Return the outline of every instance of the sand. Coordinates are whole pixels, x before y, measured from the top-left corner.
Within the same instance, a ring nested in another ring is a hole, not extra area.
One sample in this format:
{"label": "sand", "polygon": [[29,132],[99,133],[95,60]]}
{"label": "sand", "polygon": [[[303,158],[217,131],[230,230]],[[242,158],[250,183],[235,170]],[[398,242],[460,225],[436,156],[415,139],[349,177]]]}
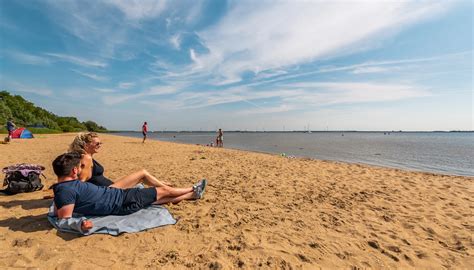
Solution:
{"label": "sand", "polygon": [[[172,214],[179,219],[177,224],[133,234],[123,234],[119,236],[97,235],[82,237],[56,231],[48,222],[45,215],[51,202],[41,198],[52,191],[44,191],[0,197],[0,268],[79,269],[142,269],[146,268],[175,269],[189,268],[196,269],[348,269],[352,268],[395,269],[421,268],[426,269],[467,269],[474,265],[473,218],[474,178],[440,175],[361,165],[306,159],[292,159],[268,154],[155,141],[147,141],[144,146],[139,139],[102,134],[103,146],[96,159],[104,165],[108,177],[115,179],[143,167],[160,179],[170,182],[177,186],[188,186],[202,178],[208,178],[209,184],[203,200],[167,206]],[[42,164],[46,167],[44,183],[48,186],[56,182],[50,162],[65,150],[75,134],[41,135],[31,140],[14,140],[10,145],[0,145],[0,167],[22,162]]]}

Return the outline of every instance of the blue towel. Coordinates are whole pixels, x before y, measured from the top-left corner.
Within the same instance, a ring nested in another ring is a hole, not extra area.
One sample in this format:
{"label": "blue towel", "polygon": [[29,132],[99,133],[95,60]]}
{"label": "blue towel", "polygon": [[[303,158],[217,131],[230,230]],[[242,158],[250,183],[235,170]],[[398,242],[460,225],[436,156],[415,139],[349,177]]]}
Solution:
{"label": "blue towel", "polygon": [[[122,233],[132,233],[166,225],[175,224],[177,222],[170,213],[167,208],[159,205],[152,205],[148,207],[131,214],[123,216],[110,215],[108,216],[85,216],[73,215],[73,217],[68,219],[58,219],[54,214],[54,203],[50,208],[47,217],[50,223],[59,231],[79,234],[84,235],[89,235],[95,233],[108,234],[116,236]],[[86,219],[92,221],[94,227],[87,231],[82,231],[81,228],[82,221]]]}

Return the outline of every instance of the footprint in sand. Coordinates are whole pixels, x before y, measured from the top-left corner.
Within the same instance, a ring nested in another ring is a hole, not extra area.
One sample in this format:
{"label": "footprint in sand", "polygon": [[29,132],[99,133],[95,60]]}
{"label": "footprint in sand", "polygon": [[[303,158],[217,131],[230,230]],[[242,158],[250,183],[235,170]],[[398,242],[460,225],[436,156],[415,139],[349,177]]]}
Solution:
{"label": "footprint in sand", "polygon": [[14,239],[12,243],[12,247],[28,247],[28,248],[33,246],[33,244],[34,240],[30,238],[25,239],[21,239],[17,238],[18,239]]}
{"label": "footprint in sand", "polygon": [[300,261],[301,260],[303,262],[308,263],[312,262],[311,261],[309,258],[304,255],[299,253],[300,254],[296,254],[296,255]]}
{"label": "footprint in sand", "polygon": [[222,264],[216,261],[215,262],[211,262],[209,265],[209,269],[212,270],[219,270],[223,269],[223,268]]}
{"label": "footprint in sand", "polygon": [[416,251],[416,255],[419,259],[423,259],[428,257],[428,256],[425,252],[421,251]]}

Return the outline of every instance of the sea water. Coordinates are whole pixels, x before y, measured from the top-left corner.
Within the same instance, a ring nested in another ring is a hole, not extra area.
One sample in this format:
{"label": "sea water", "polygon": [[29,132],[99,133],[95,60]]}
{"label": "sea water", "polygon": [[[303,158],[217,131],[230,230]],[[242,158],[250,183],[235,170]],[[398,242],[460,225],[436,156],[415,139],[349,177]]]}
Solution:
{"label": "sea water", "polygon": [[[474,133],[466,132],[320,132],[305,133],[300,132],[224,132],[224,147],[246,150],[280,154],[287,156],[305,157],[354,163],[360,163],[419,171],[456,175],[474,176]],[[206,145],[215,142],[216,133],[194,132],[153,132],[148,134],[148,139],[154,139],[175,142]],[[135,132],[121,132],[116,135],[135,137],[142,137],[141,133]]]}

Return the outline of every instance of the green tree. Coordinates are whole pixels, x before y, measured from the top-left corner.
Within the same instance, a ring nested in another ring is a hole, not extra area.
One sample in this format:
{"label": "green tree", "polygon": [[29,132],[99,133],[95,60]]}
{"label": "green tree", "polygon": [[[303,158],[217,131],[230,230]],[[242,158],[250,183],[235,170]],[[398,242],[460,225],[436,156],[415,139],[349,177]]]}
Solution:
{"label": "green tree", "polygon": [[83,123],[86,127],[88,131],[98,132],[102,132],[107,130],[102,126],[100,126],[96,123],[92,121],[87,121]]}
{"label": "green tree", "polygon": [[10,93],[6,91],[0,91],[0,122],[3,126],[0,129],[4,129],[4,125],[8,119],[12,118],[15,123],[19,126],[26,126],[43,127],[55,131],[72,132],[89,130],[94,131],[108,131],[105,127],[99,125],[92,121],[80,122],[76,117],[64,117],[58,116],[42,108],[37,106],[18,95],[10,95]]}

